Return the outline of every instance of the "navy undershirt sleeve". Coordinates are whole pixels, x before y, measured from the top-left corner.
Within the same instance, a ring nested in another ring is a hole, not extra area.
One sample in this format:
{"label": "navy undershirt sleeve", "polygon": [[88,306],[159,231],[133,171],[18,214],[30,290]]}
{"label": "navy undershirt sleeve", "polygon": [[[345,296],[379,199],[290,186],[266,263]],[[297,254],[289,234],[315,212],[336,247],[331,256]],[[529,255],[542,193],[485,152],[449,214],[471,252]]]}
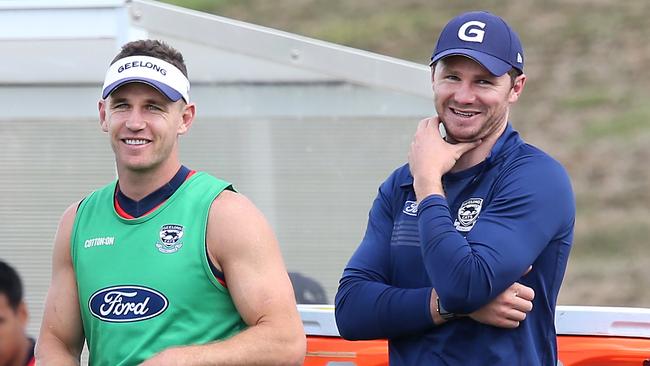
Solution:
{"label": "navy undershirt sleeve", "polygon": [[566,218],[575,216],[574,199],[569,179],[562,167],[550,159],[541,160],[524,157],[513,163],[497,182],[496,194],[483,209],[475,225],[465,238],[455,229],[446,198],[439,195],[432,195],[421,201],[418,210],[418,223],[422,253],[426,270],[443,306],[449,311],[460,313],[471,313],[486,304],[520,278],[531,264],[536,271],[534,261],[556,234],[570,228],[573,222],[566,222]]}
{"label": "navy undershirt sleeve", "polygon": [[390,243],[393,224],[393,211],[390,199],[395,188],[394,176],[391,176],[380,188],[370,212],[366,233],[360,245],[351,258],[343,273],[335,299],[335,310],[337,325],[342,337],[355,340],[364,339],[392,338],[426,331],[434,327],[429,305],[432,287],[410,289],[398,288],[390,285]]}

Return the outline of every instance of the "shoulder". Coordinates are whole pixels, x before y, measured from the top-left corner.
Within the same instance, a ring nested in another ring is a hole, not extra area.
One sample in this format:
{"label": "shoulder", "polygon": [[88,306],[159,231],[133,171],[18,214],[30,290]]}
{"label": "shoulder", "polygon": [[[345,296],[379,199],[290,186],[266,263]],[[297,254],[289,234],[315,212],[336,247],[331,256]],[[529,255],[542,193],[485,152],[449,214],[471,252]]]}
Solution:
{"label": "shoulder", "polygon": [[70,253],[72,232],[77,213],[77,209],[81,202],[81,200],[72,204],[65,210],[60,219],[55,236],[54,249],[54,262],[65,263],[70,262]]}
{"label": "shoulder", "polygon": [[193,182],[199,182],[219,187],[223,189],[232,188],[232,184],[230,182],[215,176],[207,172],[201,171],[196,171],[192,176]]}
{"label": "shoulder", "polygon": [[401,211],[410,194],[413,192],[413,178],[410,172],[408,164],[404,164],[393,171],[380,185],[369,215],[373,216],[380,212],[389,217],[391,217]]}
{"label": "shoulder", "polygon": [[532,207],[545,208],[552,212],[559,210],[567,212],[575,212],[575,199],[569,174],[560,162],[538,148],[528,144],[524,144],[511,154],[500,171],[496,189],[505,197],[522,199],[529,203]]}
{"label": "shoulder", "polygon": [[398,191],[403,188],[407,188],[413,185],[413,178],[410,172],[409,164],[404,164],[393,171],[384,181],[381,185],[380,189],[388,194],[388,191]]}
{"label": "shoulder", "polygon": [[66,208],[61,217],[59,223],[58,231],[65,230],[70,231],[73,225],[76,218],[78,208],[84,200],[80,200],[73,203]]}
{"label": "shoulder", "polygon": [[410,170],[409,164],[406,163],[397,168],[393,171],[389,177],[389,179],[400,185],[407,184],[412,184],[413,180]]}
{"label": "shoulder", "polygon": [[261,233],[267,234],[270,230],[269,226],[262,212],[244,195],[230,190],[223,190],[214,200],[211,205],[208,220],[208,229],[209,239],[216,239],[209,242],[211,244],[216,241],[222,246],[242,241],[244,238],[257,235]]}
{"label": "shoulder", "polygon": [[277,246],[275,235],[263,214],[248,198],[241,194],[225,189],[212,203],[208,218],[206,237],[209,255],[215,260],[215,264],[226,272],[232,270],[227,263],[234,263],[239,260],[246,261],[260,253],[266,253]]}
{"label": "shoulder", "polygon": [[553,182],[570,185],[570,179],[568,173],[563,165],[557,160],[542,150],[530,144],[522,144],[510,157],[505,165],[508,173],[513,175],[519,179],[525,179],[538,182],[540,184],[546,184]]}
{"label": "shoulder", "polygon": [[262,214],[252,202],[252,201],[242,194],[232,190],[225,189],[213,200],[210,210],[210,216],[222,217],[224,219],[236,219],[240,217],[244,217],[250,214]]}

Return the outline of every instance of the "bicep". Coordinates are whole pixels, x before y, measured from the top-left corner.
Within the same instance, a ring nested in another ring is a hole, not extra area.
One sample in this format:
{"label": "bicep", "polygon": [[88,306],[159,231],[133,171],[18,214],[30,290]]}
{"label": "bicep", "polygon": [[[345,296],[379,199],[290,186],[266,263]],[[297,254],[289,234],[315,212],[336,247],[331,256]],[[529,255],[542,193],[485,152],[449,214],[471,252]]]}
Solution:
{"label": "bicep", "polygon": [[63,215],[60,221],[55,238],[52,259],[52,274],[50,287],[47,296],[39,340],[39,346],[46,349],[48,345],[58,349],[63,348],[78,357],[82,351],[84,337],[80,313],[76,283],[70,250],[70,238],[76,212],[76,204],[69,207]]}
{"label": "bicep", "polygon": [[[551,242],[571,229],[574,217],[573,195],[568,177],[561,166],[553,161],[525,157],[513,163],[508,170],[500,173],[501,178],[495,182],[492,196],[486,199],[475,223],[466,237],[460,235],[442,211],[448,213],[448,209],[433,203],[422,210],[419,218],[420,232],[428,235],[423,241],[423,254],[430,265],[427,270],[444,306],[453,311],[469,313],[484,305],[519,279],[532,264],[532,272],[549,270],[535,267],[534,263]],[[429,233],[422,227],[434,227],[442,222],[446,225]]]}
{"label": "bicep", "polygon": [[289,324],[299,324],[299,320],[293,290],[273,231],[261,212],[247,199],[240,194],[224,191],[213,203],[209,218],[207,240],[210,253],[218,262],[224,272],[233,301],[244,321],[250,326],[256,325],[267,321],[276,321],[285,322],[289,319]]}
{"label": "bicep", "polygon": [[571,226],[575,215],[575,207],[572,189],[564,170],[553,164],[536,169],[529,169],[525,175],[512,175],[502,183],[498,194],[480,215],[475,226],[466,238],[473,248],[485,261],[502,264],[493,266],[497,278],[507,278],[507,282],[519,278],[556,236]]}

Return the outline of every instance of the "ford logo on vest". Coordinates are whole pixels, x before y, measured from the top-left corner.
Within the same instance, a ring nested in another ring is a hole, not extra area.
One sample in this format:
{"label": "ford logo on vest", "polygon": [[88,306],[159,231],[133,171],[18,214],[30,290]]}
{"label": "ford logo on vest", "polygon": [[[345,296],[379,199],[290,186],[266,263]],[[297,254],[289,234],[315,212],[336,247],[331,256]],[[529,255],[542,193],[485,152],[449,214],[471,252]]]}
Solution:
{"label": "ford logo on vest", "polygon": [[90,311],[95,317],[108,322],[133,322],[148,319],[156,316],[164,312],[168,306],[168,301],[166,297],[159,292],[150,288],[139,286],[117,286],[99,290],[92,295],[88,304]]}

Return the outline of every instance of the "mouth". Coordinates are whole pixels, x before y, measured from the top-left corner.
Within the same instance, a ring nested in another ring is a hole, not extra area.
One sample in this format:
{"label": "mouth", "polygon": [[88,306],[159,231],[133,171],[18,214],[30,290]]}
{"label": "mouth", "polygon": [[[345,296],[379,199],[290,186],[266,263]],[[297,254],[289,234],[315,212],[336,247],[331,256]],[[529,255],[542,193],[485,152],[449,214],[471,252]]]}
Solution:
{"label": "mouth", "polygon": [[146,139],[126,138],[125,139],[121,139],[122,142],[129,146],[140,146],[145,145],[151,142],[151,140]]}
{"label": "mouth", "polygon": [[480,112],[474,111],[462,111],[458,109],[452,108],[450,107],[451,112],[455,115],[462,118],[471,118],[479,114],[480,114]]}

